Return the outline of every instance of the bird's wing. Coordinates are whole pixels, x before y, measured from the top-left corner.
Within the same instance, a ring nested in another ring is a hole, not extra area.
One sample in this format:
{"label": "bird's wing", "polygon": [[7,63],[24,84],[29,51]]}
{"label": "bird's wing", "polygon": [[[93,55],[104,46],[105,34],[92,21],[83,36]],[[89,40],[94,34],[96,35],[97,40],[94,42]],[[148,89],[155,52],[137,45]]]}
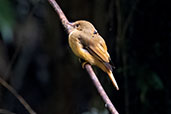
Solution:
{"label": "bird's wing", "polygon": [[81,43],[82,43],[84,48],[88,50],[87,51],[97,59],[102,62],[109,63],[110,59],[110,57],[107,51],[107,48],[104,40],[99,36],[92,38],[84,38],[88,36],[81,36],[80,39]]}

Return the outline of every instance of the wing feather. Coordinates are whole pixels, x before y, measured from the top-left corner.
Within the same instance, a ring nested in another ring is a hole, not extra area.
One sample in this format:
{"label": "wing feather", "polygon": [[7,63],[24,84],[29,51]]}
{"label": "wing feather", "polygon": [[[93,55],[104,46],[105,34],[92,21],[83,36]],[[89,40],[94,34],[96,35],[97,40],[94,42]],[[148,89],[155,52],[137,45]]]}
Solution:
{"label": "wing feather", "polygon": [[110,59],[110,57],[107,51],[107,48],[104,40],[99,36],[93,37],[95,38],[88,38],[86,34],[84,37],[84,35],[82,36],[80,35],[79,39],[85,49],[87,49],[87,51],[97,59],[102,62],[106,62],[109,63]]}

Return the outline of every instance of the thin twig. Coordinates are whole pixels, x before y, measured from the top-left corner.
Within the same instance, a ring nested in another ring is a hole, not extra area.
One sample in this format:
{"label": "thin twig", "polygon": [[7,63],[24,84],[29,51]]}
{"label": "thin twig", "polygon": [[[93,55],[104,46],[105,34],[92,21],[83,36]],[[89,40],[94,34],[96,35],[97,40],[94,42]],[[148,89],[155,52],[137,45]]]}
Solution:
{"label": "thin twig", "polygon": [[37,113],[33,111],[33,110],[29,105],[24,99],[23,97],[19,95],[15,89],[9,85],[6,81],[1,78],[1,75],[0,77],[0,84],[1,84],[11,92],[19,101],[25,108],[30,114],[35,114]]}
{"label": "thin twig", "polygon": [[0,109],[0,114],[16,114],[14,113],[4,109]]}
{"label": "thin twig", "polygon": [[[107,95],[99,81],[92,68],[90,64],[86,64],[85,67],[85,68],[90,76],[93,82],[102,98],[105,103],[105,105],[109,110],[111,113],[112,114],[118,114],[118,113],[114,106]],[[67,19],[63,12],[59,6],[55,1],[56,0],[48,0],[55,10],[59,16],[61,20],[63,25],[68,32],[68,33],[72,32],[71,26],[68,24],[70,23]]]}
{"label": "thin twig", "polygon": [[133,15],[136,9],[138,4],[140,1],[141,0],[136,0],[133,6],[132,5],[132,9],[131,9],[129,14],[125,21],[124,25],[123,26],[122,35],[125,36],[131,21],[133,17]]}
{"label": "thin twig", "polygon": [[20,50],[22,47],[20,46],[18,47],[17,47],[16,51],[14,53],[10,62],[9,63],[9,64],[6,69],[7,69],[6,73],[3,75],[8,78],[5,78],[5,80],[6,80],[10,78],[11,69],[18,55]]}
{"label": "thin twig", "polygon": [[[117,53],[118,57],[117,57],[118,59],[122,57],[123,67],[124,70],[123,73],[125,83],[124,84],[125,90],[124,88],[125,92],[124,96],[125,98],[125,114],[129,114],[129,103],[128,94],[129,96],[128,89],[127,74],[125,70],[126,61],[124,60],[126,60],[126,56],[127,56],[125,53],[124,43],[125,43],[124,39],[126,31],[127,26],[129,25],[129,21],[130,20],[132,16],[129,16],[129,19],[127,22],[128,22],[128,23],[124,23],[124,26],[123,23],[123,13],[122,9],[121,0],[115,0],[116,5],[117,21],[118,24],[117,29],[118,30],[117,33],[117,38],[116,36],[117,40],[116,38],[117,44],[116,42],[117,46]],[[123,33],[124,31],[124,35]],[[122,55],[121,53],[122,51]]]}
{"label": "thin twig", "polygon": [[116,0],[115,3],[116,3],[117,19],[118,26],[117,31],[118,29],[117,36],[117,42],[118,46],[117,47],[117,55],[123,54],[122,55],[123,69],[124,83],[125,81],[124,85],[125,95],[124,94],[125,100],[125,114],[129,114],[129,97],[128,84],[127,69],[126,71],[127,63],[127,54],[125,48],[125,37],[128,30],[128,29],[133,17],[133,15],[137,7],[137,4],[141,1],[139,0],[135,0],[135,2],[130,11],[127,18],[124,21],[123,16],[124,18],[123,13],[122,9],[123,9],[121,4],[121,0]]}

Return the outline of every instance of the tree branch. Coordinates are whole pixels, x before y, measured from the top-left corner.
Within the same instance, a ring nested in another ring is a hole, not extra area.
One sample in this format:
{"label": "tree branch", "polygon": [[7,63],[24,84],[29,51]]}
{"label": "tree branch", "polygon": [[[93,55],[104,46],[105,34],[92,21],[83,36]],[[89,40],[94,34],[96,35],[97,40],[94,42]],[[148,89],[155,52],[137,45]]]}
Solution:
{"label": "tree branch", "polygon": [[[86,70],[90,76],[90,77],[92,80],[98,91],[102,98],[105,103],[105,105],[109,110],[111,113],[112,114],[118,114],[118,113],[114,106],[107,95],[99,81],[90,64],[86,64],[85,67]],[[58,14],[63,25],[67,31],[68,33],[72,32],[72,27],[68,24],[70,23],[67,19],[63,12],[59,6],[55,1],[56,0],[48,0],[51,5],[52,5],[56,12]]]}
{"label": "tree branch", "polygon": [[0,109],[0,114],[17,114],[4,109]]}
{"label": "tree branch", "polygon": [[98,91],[102,98],[105,103],[105,107],[107,107],[112,114],[119,114],[110,100],[103,88],[97,77],[92,68],[90,64],[86,64],[85,67],[85,68],[89,74],[91,79],[92,79],[92,80]]}
{"label": "tree branch", "polygon": [[6,81],[1,78],[1,75],[0,78],[0,84],[2,85],[10,91],[19,101],[25,108],[30,114],[35,114],[37,113],[33,111],[33,110],[24,99],[23,97],[18,94],[16,90],[9,85]]}
{"label": "tree branch", "polygon": [[60,7],[55,0],[48,0],[51,5],[52,5],[59,17],[63,25],[67,31],[69,33],[70,33],[73,27],[69,25],[71,24],[70,23],[63,12]]}

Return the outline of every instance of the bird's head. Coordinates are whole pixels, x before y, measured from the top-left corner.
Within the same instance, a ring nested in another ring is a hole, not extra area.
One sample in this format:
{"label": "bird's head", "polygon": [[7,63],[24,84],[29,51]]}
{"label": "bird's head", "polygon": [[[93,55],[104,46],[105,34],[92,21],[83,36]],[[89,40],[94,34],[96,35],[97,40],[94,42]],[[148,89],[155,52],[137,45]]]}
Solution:
{"label": "bird's head", "polygon": [[84,20],[80,20],[72,23],[70,24],[74,27],[73,28],[78,30],[79,31],[88,32],[92,32],[93,34],[97,34],[97,30],[95,28],[90,22]]}

